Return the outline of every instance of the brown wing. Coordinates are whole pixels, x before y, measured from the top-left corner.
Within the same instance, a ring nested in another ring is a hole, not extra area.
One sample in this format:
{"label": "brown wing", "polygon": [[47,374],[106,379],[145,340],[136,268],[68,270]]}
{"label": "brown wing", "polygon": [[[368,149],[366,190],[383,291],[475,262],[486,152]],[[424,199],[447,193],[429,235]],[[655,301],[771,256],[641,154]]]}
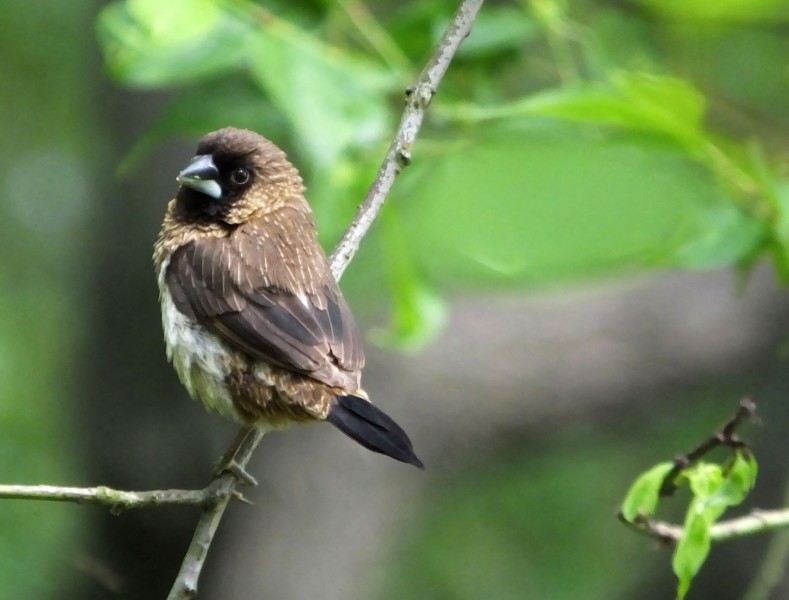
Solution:
{"label": "brown wing", "polygon": [[323,254],[317,248],[318,256],[301,256],[301,261],[314,260],[322,262],[303,266],[299,272],[312,276],[311,284],[303,286],[306,291],[296,294],[293,286],[281,285],[284,278],[265,273],[266,268],[285,268],[275,260],[278,256],[266,255],[267,243],[255,241],[250,250],[249,239],[207,238],[192,242],[178,249],[172,257],[166,275],[167,283],[177,309],[198,321],[237,349],[265,362],[303,373],[330,385],[341,387],[358,384],[359,372],[364,363],[363,348],[354,319],[336,283],[328,271]]}

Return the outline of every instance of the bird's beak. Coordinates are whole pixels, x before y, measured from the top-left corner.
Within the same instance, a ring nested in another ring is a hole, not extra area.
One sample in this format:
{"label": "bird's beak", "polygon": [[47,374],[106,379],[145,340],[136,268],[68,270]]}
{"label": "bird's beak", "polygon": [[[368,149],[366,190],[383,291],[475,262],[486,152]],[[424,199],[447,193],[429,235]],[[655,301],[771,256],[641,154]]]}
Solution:
{"label": "bird's beak", "polygon": [[219,177],[219,171],[214,163],[213,156],[209,154],[195,156],[187,167],[181,171],[176,179],[178,183],[214,198],[218,200],[222,195],[222,189],[218,181]]}

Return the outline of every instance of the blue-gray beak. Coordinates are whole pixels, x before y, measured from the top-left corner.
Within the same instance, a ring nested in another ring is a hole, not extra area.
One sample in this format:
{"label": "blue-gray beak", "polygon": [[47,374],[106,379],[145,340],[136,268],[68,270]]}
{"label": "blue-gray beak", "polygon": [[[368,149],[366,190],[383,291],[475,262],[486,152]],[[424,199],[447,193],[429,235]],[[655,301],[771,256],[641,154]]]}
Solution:
{"label": "blue-gray beak", "polygon": [[181,171],[176,179],[178,183],[182,185],[207,195],[216,199],[220,199],[222,195],[222,190],[218,181],[219,177],[219,171],[214,163],[212,155],[208,154],[195,156],[187,167]]}

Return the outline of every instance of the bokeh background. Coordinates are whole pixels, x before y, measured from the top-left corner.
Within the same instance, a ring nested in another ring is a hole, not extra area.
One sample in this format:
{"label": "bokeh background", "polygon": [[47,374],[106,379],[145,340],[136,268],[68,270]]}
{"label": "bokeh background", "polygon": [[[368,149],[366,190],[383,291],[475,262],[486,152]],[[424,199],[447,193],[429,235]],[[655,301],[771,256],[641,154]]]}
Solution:
{"label": "bokeh background", "polygon": [[[784,357],[789,314],[786,292],[789,194],[784,153],[789,133],[789,3],[785,0],[489,1],[438,92],[412,159],[342,284],[369,340],[366,389],[409,432],[428,468],[424,473],[363,451],[327,425],[293,429],[264,439],[250,468],[261,484],[247,493],[256,506],[233,505],[219,532],[202,579],[201,598],[332,599],[665,599],[674,595],[669,551],[623,528],[613,516],[632,479],[649,466],[689,449],[727,419],[745,393],[757,398],[764,425],[747,430],[760,463],[760,481],[741,511],[785,505],[789,371]],[[178,0],[4,2],[0,27],[0,481],[145,489],[203,486],[236,428],[189,401],[165,360],[150,250],[175,181],[201,133],[229,124],[254,128],[284,147],[303,173],[327,249],[336,242],[374,176],[401,111],[402,92],[421,69],[455,7],[449,2]],[[198,516],[189,509],[166,508],[113,515],[100,508],[3,500],[0,512],[0,599],[165,598]],[[715,546],[689,598],[785,599],[788,537],[766,535]],[[664,516],[680,519],[686,496],[679,495]]]}

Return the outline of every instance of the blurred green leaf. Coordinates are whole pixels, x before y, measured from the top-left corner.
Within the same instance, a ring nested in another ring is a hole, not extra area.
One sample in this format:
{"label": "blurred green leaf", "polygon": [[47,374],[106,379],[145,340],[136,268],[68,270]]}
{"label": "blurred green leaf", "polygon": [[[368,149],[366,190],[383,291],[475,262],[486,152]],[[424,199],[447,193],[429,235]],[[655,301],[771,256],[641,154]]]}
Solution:
{"label": "blurred green leaf", "polygon": [[509,104],[504,104],[488,109],[462,105],[457,108],[459,117],[471,120],[520,115],[555,117],[570,121],[621,127],[630,130],[663,135],[685,146],[699,144],[706,99],[689,84],[683,80],[644,73],[619,72],[610,76],[609,80],[603,83],[588,83],[535,94]]}
{"label": "blurred green leaf", "polygon": [[659,500],[659,493],[667,475],[674,467],[674,462],[664,462],[653,467],[638,477],[629,490],[623,502],[621,510],[623,517],[631,523],[638,515],[649,516],[654,514]]}
{"label": "blurred green leaf", "polygon": [[755,484],[757,472],[757,464],[750,452],[744,449],[737,449],[729,465],[725,469],[716,464],[699,463],[683,471],[683,475],[689,482],[694,496],[689,506],[685,522],[682,536],[677,545],[673,560],[674,571],[678,578],[678,598],[682,600],[689,589],[691,582],[702,566],[709,552],[711,543],[711,528],[728,508],[740,504]]}
{"label": "blurred green leaf", "polygon": [[[492,5],[481,11],[476,20],[471,35],[464,41],[459,50],[457,56],[476,59],[493,55],[522,47],[525,43],[536,36],[538,29],[533,19],[525,9],[509,6],[498,6]],[[440,31],[445,30],[446,24],[442,24]]]}
{"label": "blurred green leaf", "polygon": [[[683,470],[683,475],[689,482],[690,487],[695,499],[702,502],[706,502],[718,491],[724,480],[724,475],[723,470],[720,465],[702,462]],[[699,509],[704,509],[702,505]]]}
{"label": "blurred green leaf", "polygon": [[756,460],[748,450],[743,449],[735,452],[732,462],[727,468],[724,481],[719,491],[721,498],[721,502],[727,506],[735,506],[741,503],[753,488],[755,484],[758,471],[758,466]]}
{"label": "blurred green leaf", "polygon": [[668,248],[667,254],[656,257],[656,264],[673,264],[684,268],[697,269],[712,269],[739,264],[756,249],[762,245],[766,236],[765,224],[747,213],[736,204],[720,202],[701,206],[696,219],[688,219],[687,226],[677,233],[678,241],[676,246]]}
{"label": "blurred green leaf", "polygon": [[247,28],[239,21],[229,17],[215,0],[174,0],[163,3],[152,0],[128,0],[110,4],[103,9],[97,21],[97,33],[108,70],[113,77],[127,85],[141,87],[156,87],[171,86],[224,74],[240,64],[246,53]]}
{"label": "blurred green leaf", "polygon": [[296,132],[300,145],[319,168],[328,168],[345,151],[353,147],[366,146],[376,142],[389,130],[390,118],[385,95],[393,89],[397,79],[382,67],[358,55],[352,54],[308,34],[291,23],[273,17],[255,35],[251,45],[250,63],[254,78],[266,92],[274,104],[289,118]]}
{"label": "blurred green leaf", "polygon": [[690,20],[694,19],[728,23],[772,20],[783,22],[789,19],[789,7],[785,0],[717,0],[713,2],[706,0],[640,0],[640,4],[651,9],[656,13],[673,20]]}
{"label": "blurred green leaf", "polygon": [[677,599],[681,600],[685,597],[693,579],[705,561],[710,549],[710,529],[711,523],[706,514],[694,511],[694,500],[691,504],[691,508],[685,521],[683,535],[677,545],[672,562],[673,569],[679,581],[677,592]]}
{"label": "blurred green leaf", "polygon": [[[680,154],[662,150],[653,152],[580,134],[577,129],[565,136],[563,128],[539,129],[508,121],[508,125],[469,133],[469,138],[441,156],[432,156],[424,169],[417,160],[406,185],[395,190],[404,220],[403,230],[420,270],[442,285],[506,285],[549,282],[653,266],[732,264],[750,249],[758,230],[751,216],[726,207],[731,203],[708,174],[690,165]],[[722,221],[740,236],[733,241],[718,239],[704,229]],[[701,231],[713,238],[705,246],[697,241]]]}

